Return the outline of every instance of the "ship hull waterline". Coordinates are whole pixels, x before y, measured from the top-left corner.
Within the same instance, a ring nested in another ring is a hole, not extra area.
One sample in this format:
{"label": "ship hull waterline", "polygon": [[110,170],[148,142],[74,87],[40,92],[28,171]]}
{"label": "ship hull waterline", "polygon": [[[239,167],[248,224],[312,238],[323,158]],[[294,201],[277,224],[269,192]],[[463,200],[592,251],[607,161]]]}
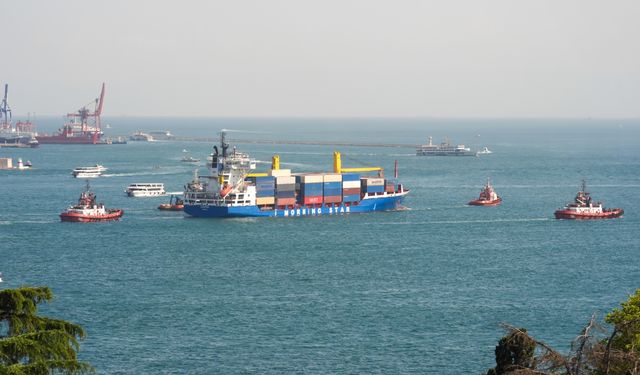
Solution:
{"label": "ship hull waterline", "polygon": [[123,216],[124,212],[123,210],[116,210],[103,215],[94,216],[96,215],[86,215],[78,213],[65,212],[60,214],[61,221],[66,222],[91,222],[112,221],[119,220],[119,218]]}
{"label": "ship hull waterline", "polygon": [[100,136],[89,134],[85,135],[73,136],[57,135],[45,136],[36,136],[36,140],[41,144],[105,144],[100,141]]}
{"label": "ship hull waterline", "polygon": [[257,217],[285,217],[318,216],[335,215],[357,213],[366,213],[380,211],[392,211],[402,208],[401,203],[405,196],[409,191],[407,190],[402,193],[392,196],[386,196],[375,198],[366,198],[360,201],[356,204],[343,203],[339,204],[332,204],[330,207],[317,205],[303,205],[292,208],[279,208],[264,210],[257,206],[224,206],[204,205],[200,204],[196,205],[184,204],[184,212],[192,217],[205,218]]}
{"label": "ship hull waterline", "polygon": [[475,206],[497,206],[501,204],[503,199],[499,198],[495,200],[483,200],[479,199],[477,200],[473,200],[468,203],[468,205]]}
{"label": "ship hull waterline", "polygon": [[577,213],[573,211],[567,210],[559,210],[554,213],[556,219],[575,220],[583,220],[606,219],[610,219],[622,217],[624,210],[620,209],[612,209],[612,210],[594,214],[588,213]]}

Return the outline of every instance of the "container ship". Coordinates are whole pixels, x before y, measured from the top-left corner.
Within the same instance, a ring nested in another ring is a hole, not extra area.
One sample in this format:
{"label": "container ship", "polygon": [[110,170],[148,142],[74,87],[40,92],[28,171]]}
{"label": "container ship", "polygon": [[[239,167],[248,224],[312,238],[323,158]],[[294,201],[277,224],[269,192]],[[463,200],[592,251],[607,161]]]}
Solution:
{"label": "container ship", "polygon": [[439,144],[432,144],[432,137],[428,137],[428,143],[419,147],[415,153],[419,156],[477,156],[477,152],[472,151],[471,149],[462,144],[454,146],[447,140]]}
{"label": "container ship", "polygon": [[[409,192],[403,185],[396,182],[397,178],[385,180],[383,169],[379,167],[361,168],[342,168],[340,152],[334,152],[333,173],[293,173],[288,169],[280,169],[280,160],[278,155],[273,155],[271,169],[265,173],[255,173],[256,161],[247,154],[235,150],[229,151],[229,146],[225,141],[225,133],[222,131],[220,149],[214,145],[214,152],[208,159],[209,176],[195,177],[193,181],[185,186],[184,197],[184,213],[194,217],[284,217],[317,216],[392,210],[400,209],[402,200]],[[375,176],[365,176],[361,173],[375,173]]]}
{"label": "container ship", "polygon": [[12,113],[8,103],[8,84],[5,84],[3,101],[0,104],[0,147],[37,147],[38,143],[35,137],[34,125],[29,120],[25,121],[19,121],[14,125],[12,122]]}
{"label": "container ship", "polygon": [[[38,135],[36,138],[39,143],[44,144],[106,144],[101,139],[103,133],[101,129],[100,118],[103,107],[105,91],[105,85],[103,82],[100,97],[95,99],[91,104],[95,103],[95,107],[93,111],[84,106],[76,112],[67,114],[68,122],[53,135]],[[93,121],[89,120],[93,117]]]}

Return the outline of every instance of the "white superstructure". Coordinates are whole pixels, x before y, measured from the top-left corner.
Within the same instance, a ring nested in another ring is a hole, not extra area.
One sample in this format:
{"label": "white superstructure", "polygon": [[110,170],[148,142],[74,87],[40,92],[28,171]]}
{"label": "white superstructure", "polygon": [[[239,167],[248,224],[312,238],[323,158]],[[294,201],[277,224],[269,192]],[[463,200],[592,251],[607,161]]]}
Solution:
{"label": "white superstructure", "polygon": [[221,151],[214,145],[214,152],[207,159],[207,166],[211,174],[207,176],[195,177],[194,182],[186,187],[184,194],[184,203],[195,204],[207,204],[229,206],[254,206],[256,202],[256,186],[244,180],[246,176],[256,169],[256,160],[249,157],[249,155],[238,151],[233,147],[231,151],[227,151],[229,146],[225,140],[226,135],[223,130],[220,134],[221,138]]}
{"label": "white superstructure", "polygon": [[76,178],[95,178],[99,176],[108,169],[100,165],[96,164],[96,165],[88,167],[78,167],[72,171],[72,175]]}
{"label": "white superstructure", "polygon": [[142,197],[161,196],[166,194],[163,183],[133,183],[128,186],[125,190],[128,196],[133,197]]}

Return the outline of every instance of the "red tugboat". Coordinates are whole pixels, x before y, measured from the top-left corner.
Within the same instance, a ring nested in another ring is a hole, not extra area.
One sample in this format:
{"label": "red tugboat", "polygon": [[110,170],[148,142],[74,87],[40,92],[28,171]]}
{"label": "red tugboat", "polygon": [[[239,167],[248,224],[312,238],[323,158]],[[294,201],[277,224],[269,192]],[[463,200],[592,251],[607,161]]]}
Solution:
{"label": "red tugboat", "polygon": [[477,206],[496,206],[501,204],[502,200],[497,194],[490,183],[489,179],[487,179],[487,183],[481,191],[478,199],[471,201],[467,204]]}
{"label": "red tugboat", "polygon": [[103,203],[97,204],[96,201],[96,197],[94,193],[90,192],[89,182],[87,180],[86,190],[81,194],[77,204],[69,207],[66,211],[60,214],[61,221],[74,222],[87,222],[108,221],[117,220],[125,213],[120,209],[106,209]]}
{"label": "red tugboat", "polygon": [[592,202],[591,194],[586,191],[586,184],[583,179],[581,189],[577,194],[573,203],[569,203],[562,209],[555,211],[554,215],[556,219],[600,219],[617,218],[622,216],[624,212],[622,208],[604,209],[601,202]]}
{"label": "red tugboat", "polygon": [[159,210],[172,211],[182,211],[184,207],[184,205],[183,200],[179,198],[174,195],[171,195],[169,203],[164,203],[159,205],[158,208]]}

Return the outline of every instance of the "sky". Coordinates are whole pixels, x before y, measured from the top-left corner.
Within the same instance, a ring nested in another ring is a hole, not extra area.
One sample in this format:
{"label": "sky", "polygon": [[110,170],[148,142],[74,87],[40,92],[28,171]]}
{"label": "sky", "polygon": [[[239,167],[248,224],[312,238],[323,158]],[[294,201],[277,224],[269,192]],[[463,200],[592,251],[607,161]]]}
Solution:
{"label": "sky", "polygon": [[4,27],[0,57],[0,83],[9,83],[9,102],[15,114],[60,115],[77,109],[97,98],[101,83],[106,82],[105,116],[352,117],[559,118],[640,118],[640,0],[401,0],[391,1],[369,0],[271,0],[221,1],[214,0],[146,1],[142,0],[6,1],[0,7]]}

